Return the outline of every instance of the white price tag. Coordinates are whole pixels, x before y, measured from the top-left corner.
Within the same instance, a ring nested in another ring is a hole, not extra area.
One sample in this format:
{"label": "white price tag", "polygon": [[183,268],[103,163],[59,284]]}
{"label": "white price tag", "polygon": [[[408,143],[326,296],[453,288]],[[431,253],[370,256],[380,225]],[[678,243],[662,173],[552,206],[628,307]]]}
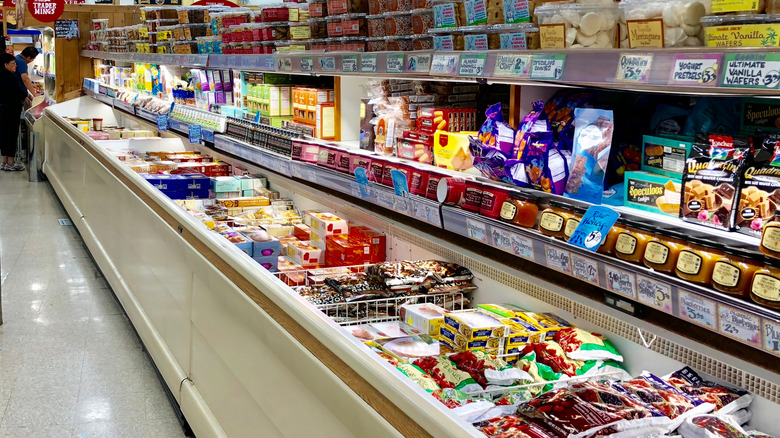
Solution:
{"label": "white price tag", "polygon": [[377,73],[377,55],[372,55],[365,54],[361,56],[361,73]]}
{"label": "white price tag", "polygon": [[763,320],[763,338],[764,350],[776,355],[780,356],[780,322],[769,320],[765,318]]}
{"label": "white price tag", "polygon": [[653,58],[653,54],[627,54],[625,53],[620,56],[615,80],[618,82],[639,83],[647,83],[649,79]]}
{"label": "white price tag", "polygon": [[485,72],[486,54],[477,54],[463,53],[460,58],[460,64],[458,72],[458,76],[482,77]]}
{"label": "white price tag", "polygon": [[538,55],[533,55],[530,75],[531,79],[540,80],[560,80],[563,76],[566,58],[566,54],[540,54]]}
{"label": "white price tag", "polygon": [[571,266],[571,257],[569,252],[549,245],[545,245],[545,249],[546,263],[548,267],[564,273],[571,274],[572,269]]}
{"label": "white price tag", "polygon": [[727,54],[726,59],[723,76],[722,86],[733,88],[764,89],[778,89],[780,86],[780,55],[775,53],[749,53],[747,54]]}
{"label": "white price tag", "polygon": [[319,60],[320,66],[320,70],[324,72],[335,72],[336,68],[335,57],[331,56],[329,57],[320,57]]}
{"label": "white price tag", "polygon": [[432,75],[451,76],[456,74],[458,70],[459,55],[455,54],[441,54],[437,53],[433,58],[429,73]]}
{"label": "white price tag", "polygon": [[301,72],[313,72],[314,70],[314,62],[313,57],[302,57],[300,58],[301,68]]}
{"label": "white price tag", "polygon": [[616,268],[605,264],[606,288],[621,295],[631,298],[636,298],[635,287],[635,274]]}
{"label": "white price tag", "polygon": [[574,276],[579,279],[592,284],[599,285],[598,265],[596,261],[588,258],[573,254],[572,257],[572,271]]}
{"label": "white price tag", "polygon": [[674,67],[668,84],[676,85],[699,86],[716,86],[720,68],[722,55],[718,54],[688,55],[675,55],[674,62]]}
{"label": "white price tag", "polygon": [[760,348],[761,344],[761,321],[759,317],[746,313],[734,308],[720,304],[719,307],[719,330],[721,334],[735,339],[755,347]]}
{"label": "white price tag", "polygon": [[532,239],[524,237],[520,235],[515,233],[511,233],[512,253],[520,257],[533,261],[535,260],[534,251],[534,244]]}
{"label": "white price tag", "polygon": [[418,54],[416,55],[409,55],[406,62],[407,66],[406,67],[407,72],[412,73],[428,73],[430,68],[432,55],[430,54]]}
{"label": "white price tag", "polygon": [[637,288],[638,300],[642,303],[653,307],[672,315],[673,311],[671,289],[669,285],[658,282],[655,280],[641,275],[637,275]]}
{"label": "white price tag", "polygon": [[466,229],[468,237],[472,239],[480,241],[487,244],[488,240],[487,225],[483,222],[475,220],[470,219],[466,219]]}
{"label": "white price tag", "polygon": [[492,242],[493,246],[505,252],[512,253],[512,247],[511,232],[501,229],[497,227],[491,227],[491,232]]}
{"label": "white price tag", "polygon": [[678,290],[679,317],[689,321],[708,328],[712,330],[717,330],[717,303],[713,301],[683,290]]}
{"label": "white price tag", "polygon": [[532,55],[503,54],[499,54],[496,59],[496,63],[493,76],[496,77],[509,77],[527,79],[530,75],[530,70]]}
{"label": "white price tag", "polygon": [[343,55],[342,58],[342,72],[347,73],[356,73],[358,70],[358,55]]}
{"label": "white price tag", "polygon": [[292,61],[292,59],[288,57],[284,57],[286,58],[279,58],[278,61],[277,66],[279,71],[289,72],[293,70]]}

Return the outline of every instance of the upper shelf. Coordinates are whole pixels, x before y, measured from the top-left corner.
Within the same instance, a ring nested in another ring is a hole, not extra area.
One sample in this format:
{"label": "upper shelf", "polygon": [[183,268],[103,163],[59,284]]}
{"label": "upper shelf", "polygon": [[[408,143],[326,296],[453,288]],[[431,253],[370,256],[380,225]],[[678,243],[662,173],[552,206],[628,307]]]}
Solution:
{"label": "upper shelf", "polygon": [[143,62],[191,67],[231,68],[250,71],[339,76],[353,75],[374,77],[409,78],[428,80],[445,78],[464,81],[486,80],[490,82],[517,84],[558,84],[670,93],[776,95],[780,88],[780,48],[744,49],[697,48],[693,49],[620,50],[512,51],[463,52],[449,51],[381,52],[362,53],[307,52],[267,55],[199,55],[116,53],[83,51],[81,56],[125,62]]}

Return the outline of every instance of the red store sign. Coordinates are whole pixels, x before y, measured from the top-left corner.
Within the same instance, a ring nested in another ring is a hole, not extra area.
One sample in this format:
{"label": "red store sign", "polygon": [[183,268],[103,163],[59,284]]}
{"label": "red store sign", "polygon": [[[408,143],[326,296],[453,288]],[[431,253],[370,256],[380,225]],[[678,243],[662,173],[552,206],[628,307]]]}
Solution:
{"label": "red store sign", "polygon": [[65,0],[28,0],[27,4],[28,10],[35,19],[41,22],[53,22],[61,16],[64,10]]}

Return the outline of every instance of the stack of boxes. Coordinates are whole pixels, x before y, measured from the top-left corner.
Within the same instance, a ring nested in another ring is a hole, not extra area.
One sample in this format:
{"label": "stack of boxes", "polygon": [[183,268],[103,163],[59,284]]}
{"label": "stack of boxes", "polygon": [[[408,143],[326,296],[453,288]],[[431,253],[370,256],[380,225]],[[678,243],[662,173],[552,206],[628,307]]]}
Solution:
{"label": "stack of boxes", "polygon": [[270,198],[274,197],[266,187],[267,183],[266,178],[262,178],[247,176],[222,176],[211,178],[211,189],[214,193],[215,199],[225,199],[245,197],[252,198],[261,197]]}
{"label": "stack of boxes", "polygon": [[142,177],[148,182],[157,188],[167,196],[172,199],[209,199],[210,178],[201,174],[171,175],[161,174],[143,174]]}
{"label": "stack of boxes", "polygon": [[272,127],[281,128],[284,122],[292,120],[292,91],[291,80],[288,75],[265,74],[244,72],[242,93],[245,97],[244,105],[248,108],[246,114],[258,122]]}
{"label": "stack of boxes", "polygon": [[286,126],[290,129],[295,129],[303,131],[307,130],[311,130],[311,135],[317,138],[324,139],[333,139],[335,136],[334,124],[335,106],[335,94],[334,90],[319,89],[315,88],[295,87],[292,90],[293,102],[293,123]]}

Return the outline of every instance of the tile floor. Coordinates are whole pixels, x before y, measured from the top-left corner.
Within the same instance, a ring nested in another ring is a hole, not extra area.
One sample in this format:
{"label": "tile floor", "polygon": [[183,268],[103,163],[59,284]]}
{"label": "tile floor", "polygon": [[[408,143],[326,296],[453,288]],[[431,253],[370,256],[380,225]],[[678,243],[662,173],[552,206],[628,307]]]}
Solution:
{"label": "tile floor", "polygon": [[184,437],[181,428],[136,334],[109,287],[87,253],[74,226],[59,226],[57,219],[68,217],[48,183],[28,183],[26,172],[0,172],[0,277],[4,324],[0,328],[0,438],[121,437]]}

